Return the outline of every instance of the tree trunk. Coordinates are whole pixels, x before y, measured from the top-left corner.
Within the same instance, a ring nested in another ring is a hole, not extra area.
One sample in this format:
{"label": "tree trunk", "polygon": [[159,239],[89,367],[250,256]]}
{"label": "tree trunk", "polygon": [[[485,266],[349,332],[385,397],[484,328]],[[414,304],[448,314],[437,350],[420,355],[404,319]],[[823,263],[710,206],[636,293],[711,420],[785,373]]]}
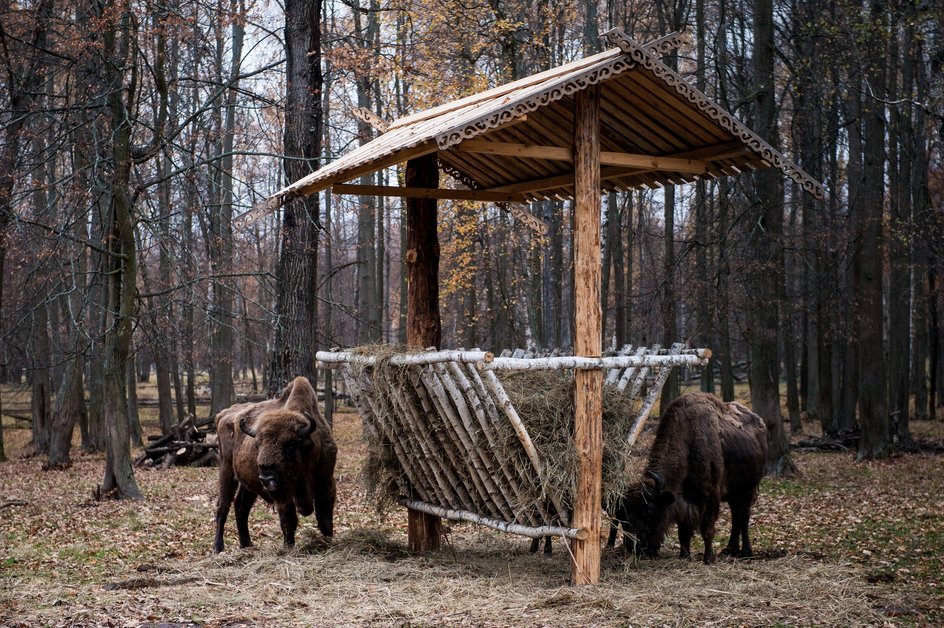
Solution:
{"label": "tree trunk", "polygon": [[82,380],[84,363],[80,356],[76,356],[69,363],[66,369],[63,380],[56,396],[56,406],[53,418],[49,451],[48,466],[52,468],[59,468],[68,466],[71,462],[70,453],[75,423],[86,411]]}
{"label": "tree trunk", "polygon": [[132,356],[126,363],[126,383],[127,409],[127,418],[129,426],[130,440],[133,445],[139,447],[143,446],[143,433],[139,414],[137,390],[136,367],[135,369],[136,361]]}
{"label": "tree trunk", "polygon": [[[439,273],[440,251],[437,220],[437,201],[433,199],[420,199],[408,198],[406,204],[407,245],[405,257],[408,290],[407,301],[407,346],[414,349],[440,348],[442,331],[439,307]],[[408,539],[410,549],[414,551],[436,550],[440,548],[441,520],[437,517],[416,511],[408,510]],[[405,183],[406,187],[438,187],[439,175],[436,154],[428,155],[410,160],[407,164]]]}
{"label": "tree trunk", "polygon": [[[911,308],[912,288],[908,238],[911,231],[911,217],[908,212],[910,189],[908,184],[911,160],[911,121],[910,105],[891,107],[889,112],[888,147],[889,183],[888,187],[889,225],[888,344],[888,408],[894,425],[907,424],[910,411],[911,369],[910,354],[912,315]],[[913,62],[906,43],[901,66],[902,94],[913,94]],[[892,28],[893,33],[890,56],[893,66],[899,65],[897,27]],[[889,72],[889,96],[898,98],[897,71]],[[907,43],[912,29],[906,26],[904,38]]]}
{"label": "tree trunk", "polygon": [[[4,270],[6,254],[7,230],[11,217],[9,210],[8,196],[4,196],[12,190],[12,171],[7,171],[11,175],[9,176],[4,172],[0,172],[0,309],[3,305]],[[0,392],[0,462],[6,461],[7,457],[5,452],[4,439],[2,420],[3,413],[2,402],[2,392]],[[11,180],[11,190],[8,191],[5,187],[6,180]],[[0,324],[0,338],[5,338],[5,331]]]}
{"label": "tree trunk", "polygon": [[[316,337],[316,311],[317,287],[316,280],[319,215],[318,196],[308,196],[285,206],[281,233],[282,245],[277,272],[277,324],[271,364],[268,374],[268,392],[274,396],[295,376],[304,376],[313,382],[317,381],[314,357]],[[284,170],[287,181],[294,182],[318,168],[322,142],[322,111],[321,34],[320,30],[321,0],[290,0],[286,5],[286,31],[287,85]]]}
{"label": "tree trunk", "polygon": [[872,27],[879,29],[869,40],[868,62],[865,79],[877,97],[865,99],[863,109],[866,139],[862,212],[855,244],[853,268],[860,297],[859,318],[859,400],[861,436],[859,442],[858,459],[886,457],[889,453],[888,372],[883,344],[884,245],[882,232],[883,228],[885,139],[884,104],[879,100],[885,96],[886,54],[883,43],[886,36],[885,2],[872,1],[870,5]]}
{"label": "tree trunk", "polygon": [[112,174],[110,210],[102,246],[108,251],[106,263],[107,306],[105,312],[109,318],[103,340],[104,412],[106,435],[106,462],[102,484],[103,493],[126,498],[143,499],[132,472],[124,381],[132,336],[136,302],[137,257],[129,187],[132,161],[131,154],[132,112],[124,100],[126,92],[124,74],[131,44],[131,12],[126,5],[115,17],[103,34],[106,84],[110,86],[108,98],[108,119],[111,141]]}
{"label": "tree trunk", "polygon": [[210,208],[210,241],[209,246],[211,271],[218,277],[212,281],[211,325],[210,352],[212,363],[210,370],[211,380],[211,417],[236,402],[233,378],[234,364],[234,301],[233,280],[224,276],[233,271],[234,257],[233,230],[233,151],[236,122],[236,101],[239,85],[237,78],[240,73],[245,29],[242,16],[246,10],[242,0],[231,0],[232,29],[231,36],[232,49],[228,76],[232,87],[227,90],[224,107],[224,117],[220,149],[220,206]]}
{"label": "tree trunk", "polygon": [[[778,338],[780,329],[779,312],[784,286],[784,271],[781,241],[783,230],[783,196],[780,173],[771,168],[754,173],[754,196],[747,221],[750,231],[747,235],[752,258],[748,284],[754,303],[748,314],[749,331],[751,395],[752,410],[767,421],[769,441],[767,471],[775,475],[792,473],[794,468],[780,410]],[[753,48],[755,127],[758,134],[774,147],[778,146],[777,115],[774,85],[774,39],[772,0],[753,0]]]}
{"label": "tree trunk", "polygon": [[[913,128],[919,130],[912,136],[913,146],[910,175],[901,177],[910,181],[910,193],[912,200],[912,221],[916,227],[912,241],[913,285],[912,299],[914,336],[913,341],[914,352],[911,367],[914,375],[915,417],[926,418],[932,415],[934,403],[929,393],[935,386],[934,378],[928,379],[927,362],[929,350],[929,321],[932,326],[933,310],[929,311],[928,305],[936,296],[929,287],[931,270],[935,260],[931,259],[934,217],[929,186],[929,172],[928,139],[923,131],[926,127],[927,114],[923,107],[915,107]],[[922,40],[912,35],[913,51],[918,102],[927,102],[929,91],[929,83],[925,66]],[[908,416],[899,419],[898,426],[899,438],[908,441],[911,437]],[[941,232],[937,231],[938,238]]]}

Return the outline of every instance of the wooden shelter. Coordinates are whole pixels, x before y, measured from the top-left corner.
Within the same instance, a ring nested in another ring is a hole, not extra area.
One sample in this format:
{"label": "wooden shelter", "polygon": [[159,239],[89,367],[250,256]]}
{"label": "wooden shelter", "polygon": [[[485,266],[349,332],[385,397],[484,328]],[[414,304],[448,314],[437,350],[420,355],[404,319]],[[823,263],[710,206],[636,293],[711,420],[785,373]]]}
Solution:
{"label": "wooden shelter", "polygon": [[[603,35],[612,49],[388,123],[374,120],[382,135],[274,194],[268,201],[239,218],[239,223],[252,220],[295,198],[329,189],[336,193],[396,196],[407,198],[408,344],[420,349],[439,345],[437,198],[499,202],[531,228],[541,228],[542,222],[514,203],[550,198],[574,199],[575,356],[597,358],[602,355],[600,292],[601,276],[600,217],[602,191],[655,187],[735,174],[757,168],[776,167],[808,192],[822,198],[823,186],[659,60],[660,56],[679,46],[681,38],[674,34],[641,46],[617,28]],[[591,532],[573,539],[573,583],[596,583],[599,578],[601,516],[600,484],[602,447],[601,404],[603,373],[600,367],[575,368],[575,438],[580,457],[577,497],[570,526]],[[413,548],[434,547],[438,542],[438,518],[410,509],[410,538]],[[347,184],[356,178],[407,161],[405,187]],[[463,188],[441,188],[437,168],[460,183]]]}

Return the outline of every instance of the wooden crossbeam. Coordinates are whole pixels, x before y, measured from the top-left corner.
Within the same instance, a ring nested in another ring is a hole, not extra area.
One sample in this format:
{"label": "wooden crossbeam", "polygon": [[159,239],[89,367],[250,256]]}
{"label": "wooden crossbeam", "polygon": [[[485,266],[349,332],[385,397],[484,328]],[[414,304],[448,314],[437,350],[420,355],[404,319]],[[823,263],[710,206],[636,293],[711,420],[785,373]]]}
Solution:
{"label": "wooden crossbeam", "polygon": [[526,202],[527,198],[524,194],[511,192],[500,192],[483,190],[431,188],[348,184],[336,184],[332,186],[333,192],[339,194],[352,194],[368,196],[378,196],[448,200],[469,200],[493,202]]}
{"label": "wooden crossbeam", "polygon": [[[565,187],[570,187],[574,185],[574,172],[536,179],[518,183],[495,187],[487,190],[491,192],[512,193],[529,193]],[[627,176],[649,173],[655,169],[649,168],[645,169],[635,168],[609,167],[601,168],[600,177],[601,181],[615,179]]]}
{"label": "wooden crossbeam", "polygon": [[[461,152],[502,155],[514,157],[573,162],[573,150],[568,147],[533,145],[470,139],[462,142],[454,149]],[[692,174],[705,174],[707,164],[701,160],[668,156],[657,156],[607,151],[600,151],[600,165],[650,169]]]}

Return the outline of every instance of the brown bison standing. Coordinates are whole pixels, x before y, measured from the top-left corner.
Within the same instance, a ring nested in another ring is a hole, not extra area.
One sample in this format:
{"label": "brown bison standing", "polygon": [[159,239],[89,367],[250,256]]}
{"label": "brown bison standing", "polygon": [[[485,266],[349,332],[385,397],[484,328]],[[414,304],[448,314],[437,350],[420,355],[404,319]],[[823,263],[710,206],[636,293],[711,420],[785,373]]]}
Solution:
{"label": "brown bison standing", "polygon": [[334,471],[338,451],[330,428],[320,416],[315,392],[306,377],[298,377],[288,385],[279,398],[256,403],[238,404],[220,412],[215,419],[220,448],[219,496],[216,514],[216,534],[213,551],[220,552],[224,549],[223,531],[230,507],[235,497],[235,519],[241,548],[251,546],[248,525],[249,513],[257,497],[274,504],[278,512],[285,546],[294,545],[298,520],[297,511],[306,516],[315,511],[319,529],[326,536],[333,535],[333,516],[336,494]]}
{"label": "brown bison standing", "polygon": [[751,508],[764,472],[767,450],[767,431],[764,421],[741,404],[724,402],[707,393],[694,393],[681,396],[668,406],[660,421],[643,480],[632,487],[614,513],[624,527],[624,544],[628,546],[628,534],[636,537],[636,551],[652,557],[656,556],[669,527],[677,522],[681,557],[690,557],[690,541],[696,529],[700,532],[705,544],[704,563],[714,562],[713,540],[721,501],[728,501],[732,517],[732,531],[725,553],[745,557],[752,554],[748,531]]}

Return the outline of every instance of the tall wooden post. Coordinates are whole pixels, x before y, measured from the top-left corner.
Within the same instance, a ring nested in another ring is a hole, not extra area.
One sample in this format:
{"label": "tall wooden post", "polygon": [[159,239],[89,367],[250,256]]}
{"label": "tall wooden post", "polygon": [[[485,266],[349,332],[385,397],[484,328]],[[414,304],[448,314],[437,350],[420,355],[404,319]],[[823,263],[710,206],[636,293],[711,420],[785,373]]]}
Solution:
{"label": "tall wooden post", "polygon": [[[437,228],[437,199],[407,198],[406,202],[406,246],[405,261],[407,273],[407,345],[411,348],[424,349],[430,347],[439,347],[441,342],[441,323],[439,309],[439,269],[440,251]],[[440,548],[441,522],[439,517],[408,509],[408,541],[410,549],[416,551],[436,550]],[[405,181],[407,187],[437,188],[439,175],[436,153],[408,160]]]}
{"label": "tall wooden post", "polygon": [[[574,157],[575,187],[574,202],[575,230],[574,235],[575,355],[597,357],[602,355],[601,310],[600,294],[601,280],[601,257],[600,110],[599,86],[594,85],[575,94],[574,113]],[[577,483],[572,526],[589,531],[587,540],[573,540],[573,555],[572,582],[576,585],[598,583],[600,576],[600,552],[602,461],[603,444],[602,433],[602,370],[596,369],[575,371],[575,442],[579,458]]]}

